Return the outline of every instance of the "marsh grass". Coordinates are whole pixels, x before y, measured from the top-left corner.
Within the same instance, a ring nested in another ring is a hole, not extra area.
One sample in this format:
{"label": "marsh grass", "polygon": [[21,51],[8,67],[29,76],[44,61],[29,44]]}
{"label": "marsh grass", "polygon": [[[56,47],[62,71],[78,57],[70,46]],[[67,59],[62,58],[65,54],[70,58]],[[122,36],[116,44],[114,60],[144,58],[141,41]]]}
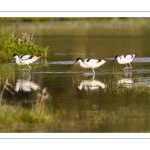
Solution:
{"label": "marsh grass", "polygon": [[51,108],[45,107],[46,105],[41,103],[40,105],[34,105],[34,107],[32,107],[32,109],[23,108],[22,106],[18,105],[19,106],[11,105],[2,105],[0,108],[0,128],[7,128],[9,126],[17,126],[24,125],[24,126],[28,124],[28,125],[35,126],[39,124],[43,124],[46,125],[51,123],[53,119],[53,113]]}
{"label": "marsh grass", "polygon": [[19,55],[27,54],[34,55],[41,55],[42,58],[46,58],[47,56],[47,52],[49,47],[44,47],[37,45],[33,42],[35,42],[34,33],[30,34],[26,32],[22,32],[21,34],[16,34],[15,31],[14,31],[10,33],[8,31],[4,30],[0,30],[0,63],[11,62],[13,62],[14,61],[13,56],[15,53]]}

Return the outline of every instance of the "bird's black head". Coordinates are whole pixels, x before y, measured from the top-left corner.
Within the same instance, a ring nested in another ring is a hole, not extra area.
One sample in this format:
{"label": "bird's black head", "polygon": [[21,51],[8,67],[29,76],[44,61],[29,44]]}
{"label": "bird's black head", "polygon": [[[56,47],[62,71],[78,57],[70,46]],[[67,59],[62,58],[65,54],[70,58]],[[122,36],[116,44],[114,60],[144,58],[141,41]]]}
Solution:
{"label": "bird's black head", "polygon": [[79,60],[83,61],[83,59],[81,58],[77,58],[74,64],[73,65],[79,61]]}
{"label": "bird's black head", "polygon": [[76,61],[77,63],[79,60],[83,61],[82,58],[77,58]]}
{"label": "bird's black head", "polygon": [[115,59],[119,57],[119,55],[117,55],[116,54]]}
{"label": "bird's black head", "polygon": [[113,63],[119,56],[120,55],[116,55],[114,61],[113,59]]}
{"label": "bird's black head", "polygon": [[13,54],[13,57],[18,56],[18,54]]}

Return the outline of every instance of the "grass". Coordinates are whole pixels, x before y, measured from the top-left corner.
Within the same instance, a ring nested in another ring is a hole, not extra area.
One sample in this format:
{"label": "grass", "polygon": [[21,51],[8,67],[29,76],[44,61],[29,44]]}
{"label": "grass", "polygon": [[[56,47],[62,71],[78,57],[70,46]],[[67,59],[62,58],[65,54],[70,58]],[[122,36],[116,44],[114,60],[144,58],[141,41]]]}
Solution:
{"label": "grass", "polygon": [[1,131],[6,129],[7,127],[7,131],[10,126],[16,129],[17,127],[22,125],[23,126],[25,127],[27,124],[29,129],[31,125],[33,127],[35,127],[40,124],[44,124],[44,126],[51,124],[53,120],[53,116],[52,109],[48,109],[44,104],[39,104],[41,105],[35,105],[32,109],[22,108],[22,106],[18,105],[20,106],[3,105],[0,108],[0,129]]}
{"label": "grass", "polygon": [[16,34],[15,31],[14,31],[10,33],[8,31],[4,30],[0,30],[0,63],[11,62],[13,62],[14,61],[13,56],[15,53],[20,55],[24,54],[37,55],[41,55],[42,59],[43,58],[47,57],[47,52],[49,47],[45,47],[39,46],[34,43],[35,42],[34,33],[30,34],[26,32],[22,32],[21,34]]}

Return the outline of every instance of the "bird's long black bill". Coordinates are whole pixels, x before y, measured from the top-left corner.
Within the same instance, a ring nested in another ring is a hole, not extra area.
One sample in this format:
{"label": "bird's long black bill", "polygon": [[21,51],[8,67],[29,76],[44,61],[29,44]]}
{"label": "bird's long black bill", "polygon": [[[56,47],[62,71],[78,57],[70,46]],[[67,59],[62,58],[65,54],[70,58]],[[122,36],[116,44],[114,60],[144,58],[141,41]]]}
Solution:
{"label": "bird's long black bill", "polygon": [[71,65],[73,65],[77,63],[77,60],[76,62]]}
{"label": "bird's long black bill", "polygon": [[113,59],[112,61],[113,63],[116,59],[115,57],[114,61]]}

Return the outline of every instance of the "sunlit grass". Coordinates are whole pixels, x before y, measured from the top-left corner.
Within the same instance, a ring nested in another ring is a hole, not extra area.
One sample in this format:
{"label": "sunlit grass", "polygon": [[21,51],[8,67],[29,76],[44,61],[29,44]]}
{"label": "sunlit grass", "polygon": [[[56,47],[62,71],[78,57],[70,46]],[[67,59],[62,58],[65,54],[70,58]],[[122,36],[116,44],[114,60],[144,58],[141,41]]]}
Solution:
{"label": "sunlit grass", "polygon": [[22,32],[21,34],[16,34],[15,31],[11,32],[9,32],[5,30],[0,30],[0,63],[11,62],[13,62],[13,54],[24,55],[22,54],[39,55],[44,58],[47,57],[47,52],[49,47],[44,47],[37,45],[33,42],[35,42],[34,34],[32,33],[30,34],[26,32]]}
{"label": "sunlit grass", "polygon": [[13,126],[13,127],[21,125],[26,125],[26,124],[30,125],[34,126],[32,125],[42,124],[46,125],[51,123],[53,119],[53,114],[51,110],[46,107],[45,108],[42,104],[38,106],[35,106],[31,109],[22,108],[21,106],[16,106],[4,105],[0,107],[0,128],[8,127],[9,126]]}

